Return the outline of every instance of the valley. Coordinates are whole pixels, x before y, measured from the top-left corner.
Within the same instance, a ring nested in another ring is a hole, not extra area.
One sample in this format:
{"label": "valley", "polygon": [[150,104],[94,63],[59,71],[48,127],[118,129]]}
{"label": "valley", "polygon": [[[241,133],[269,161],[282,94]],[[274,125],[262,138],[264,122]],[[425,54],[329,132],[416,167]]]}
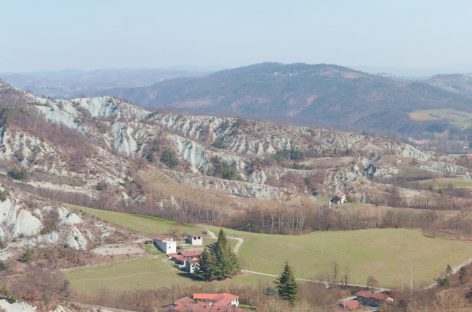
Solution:
{"label": "valley", "polygon": [[[140,297],[150,306],[161,306],[192,290],[237,292],[250,308],[262,299],[287,260],[307,299],[315,288],[320,295],[313,304],[333,306],[352,292],[367,287],[368,279],[375,280],[376,286],[397,290],[413,277],[413,287],[419,291],[435,282],[447,265],[457,267],[468,261],[472,252],[470,217],[472,164],[466,154],[443,154],[420,149],[396,139],[331,129],[284,125],[260,120],[169,112],[153,112],[129,102],[108,96],[70,99],[43,98],[1,82],[0,87],[0,196],[0,261],[7,267],[0,275],[10,293],[44,311],[74,303],[142,310]],[[151,245],[143,242],[166,236],[180,239],[188,233],[206,233],[204,244],[213,244],[219,228],[224,228],[231,248],[236,254],[241,271],[230,279],[205,281],[179,269]],[[39,299],[54,279],[49,300]]]}
{"label": "valley", "polygon": [[[339,266],[339,274],[349,274],[349,283],[363,285],[371,274],[375,276],[381,287],[400,287],[402,283],[409,283],[410,271],[404,268],[414,265],[414,287],[429,286],[447,264],[455,266],[468,261],[472,252],[472,243],[467,241],[457,241],[446,235],[431,237],[416,230],[392,229],[377,229],[369,230],[318,232],[302,235],[272,235],[244,232],[225,229],[228,234],[243,238],[244,242],[237,253],[243,269],[268,274],[277,274],[286,259],[292,264],[297,277],[312,280],[329,281],[333,265]],[[203,281],[193,281],[186,276],[182,276],[165,261],[165,257],[161,255],[90,268],[67,271],[66,276],[71,282],[73,287],[80,291],[97,292],[102,288],[112,290],[125,290],[122,288],[157,288],[175,285],[200,285]],[[173,228],[169,228],[169,222],[160,219],[128,215],[115,212],[104,212],[86,208],[77,208],[100,217],[104,221],[148,234],[159,234],[163,232],[188,232],[189,228],[184,225],[173,224]],[[216,287],[265,284],[270,285],[273,279],[259,275],[249,276],[245,274],[223,282],[216,282]],[[201,225],[199,230],[204,232],[207,226]],[[214,232],[218,229],[210,226]],[[198,227],[190,230],[196,231]],[[153,232],[148,231],[151,227]]]}

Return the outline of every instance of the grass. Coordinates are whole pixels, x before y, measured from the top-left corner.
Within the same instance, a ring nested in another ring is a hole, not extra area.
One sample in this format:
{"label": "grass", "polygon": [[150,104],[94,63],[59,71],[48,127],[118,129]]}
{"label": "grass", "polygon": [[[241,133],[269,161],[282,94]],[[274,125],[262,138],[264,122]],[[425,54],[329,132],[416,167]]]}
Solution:
{"label": "grass", "polygon": [[[419,230],[399,229],[375,229],[348,231],[315,232],[303,235],[276,235],[249,233],[226,229],[227,234],[243,237],[245,241],[238,252],[238,257],[243,268],[254,271],[278,275],[286,259],[293,267],[297,277],[309,279],[326,279],[326,273],[331,271],[334,263],[338,263],[340,274],[348,270],[350,283],[365,284],[367,277],[372,274],[379,282],[381,286],[390,287],[399,286],[402,282],[409,283],[411,265],[413,270],[414,287],[419,287],[430,283],[443,272],[447,264],[458,265],[472,256],[472,243],[454,240],[444,237],[426,237]],[[172,271],[169,263],[148,257],[92,268],[74,270],[66,273],[72,284],[79,291],[95,291],[101,288],[118,289],[153,288],[168,287],[175,284],[184,285],[200,283],[179,275],[176,271]],[[189,226],[176,224],[162,219],[85,208],[83,209],[107,221],[147,233],[163,233],[168,230],[177,228],[181,231],[187,230]],[[239,276],[229,282],[241,285],[248,284],[256,285],[262,280],[267,282],[274,279],[258,275]],[[191,231],[207,228],[207,226],[190,226]],[[212,231],[217,232],[219,228],[208,226]],[[224,286],[226,282],[218,282]]]}
{"label": "grass", "polygon": [[434,179],[430,179],[421,181],[420,183],[430,186],[436,189],[446,188],[450,185],[451,185],[456,188],[459,188],[472,189],[472,179],[458,178],[438,178]]}
{"label": "grass", "polygon": [[428,121],[443,120],[448,122],[460,128],[464,129],[470,127],[472,124],[472,114],[466,112],[450,109],[445,108],[445,109],[420,110],[410,113],[410,118],[414,120],[423,121]]}
{"label": "grass", "polygon": [[69,207],[83,211],[95,216],[98,218],[113,224],[138,232],[146,234],[166,234],[174,232],[186,233],[202,231],[204,228],[199,226],[182,224],[156,217],[124,213],[117,212],[97,209],[72,205],[68,205]]}
{"label": "grass", "polygon": [[[93,267],[81,268],[66,272],[65,273],[66,278],[71,282],[71,286],[77,291],[87,294],[96,294],[102,289],[114,291],[123,291],[141,289],[155,289],[174,285],[187,286],[206,286],[208,283],[202,281],[194,280],[186,276],[186,274],[173,267],[170,262],[165,260],[165,258],[162,254],[157,256],[147,256],[140,258]],[[225,288],[234,286],[255,285],[261,284],[266,285],[272,283],[273,278],[255,275],[241,275],[228,280],[211,282],[210,284],[218,288]]]}
{"label": "grass", "polygon": [[246,239],[239,252],[239,257],[244,267],[250,270],[272,274],[278,274],[286,259],[293,267],[297,276],[312,279],[326,279],[325,274],[332,270],[333,264],[337,263],[341,272],[348,270],[350,283],[365,284],[368,276],[373,275],[382,286],[393,287],[410,280],[410,269],[413,265],[413,276],[415,287],[431,283],[445,268],[447,264],[458,265],[472,256],[472,243],[452,240],[443,237],[429,238],[423,235],[420,231],[403,229],[367,229],[369,230],[347,231],[317,232],[299,236],[255,234],[246,233],[242,234]]}

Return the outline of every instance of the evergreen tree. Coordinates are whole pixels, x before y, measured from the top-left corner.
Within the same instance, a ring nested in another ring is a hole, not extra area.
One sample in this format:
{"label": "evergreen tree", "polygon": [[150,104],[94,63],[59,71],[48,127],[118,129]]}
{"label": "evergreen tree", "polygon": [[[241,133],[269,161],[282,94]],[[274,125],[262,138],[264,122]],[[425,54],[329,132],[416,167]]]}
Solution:
{"label": "evergreen tree", "polygon": [[459,271],[459,279],[461,283],[463,283],[465,279],[467,272],[465,267],[461,267]]}
{"label": "evergreen tree", "polygon": [[237,258],[228,242],[223,230],[220,230],[217,242],[208,246],[202,255],[200,266],[200,275],[204,280],[223,279],[233,276],[239,271],[239,266]]}
{"label": "evergreen tree", "polygon": [[295,280],[292,270],[286,261],[282,274],[276,281],[278,293],[281,298],[293,304],[296,299],[298,291],[298,285]]}
{"label": "evergreen tree", "polygon": [[199,276],[203,279],[209,281],[214,279],[215,277],[215,271],[216,265],[214,256],[211,254],[207,248],[205,248],[201,258],[200,265]]}

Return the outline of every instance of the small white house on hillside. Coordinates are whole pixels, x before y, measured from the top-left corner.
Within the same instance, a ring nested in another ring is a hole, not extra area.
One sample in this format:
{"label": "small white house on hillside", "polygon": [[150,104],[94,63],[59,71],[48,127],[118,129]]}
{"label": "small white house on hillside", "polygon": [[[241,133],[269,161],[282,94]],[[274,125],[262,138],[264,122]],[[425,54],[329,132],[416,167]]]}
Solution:
{"label": "small white house on hillside", "polygon": [[201,234],[188,234],[186,239],[187,243],[188,243],[192,245],[203,245],[203,239]]}
{"label": "small white house on hillside", "polygon": [[163,252],[167,254],[173,254],[177,253],[177,245],[176,241],[172,238],[158,238],[154,240],[154,243],[157,248]]}

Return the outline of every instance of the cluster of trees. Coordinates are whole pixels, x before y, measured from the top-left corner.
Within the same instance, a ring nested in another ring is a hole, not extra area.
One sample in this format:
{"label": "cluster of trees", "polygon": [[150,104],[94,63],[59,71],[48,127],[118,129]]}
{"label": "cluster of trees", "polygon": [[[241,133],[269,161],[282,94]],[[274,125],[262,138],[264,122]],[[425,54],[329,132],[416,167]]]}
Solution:
{"label": "cluster of trees", "polygon": [[215,280],[220,280],[228,278],[237,274],[240,270],[239,264],[236,256],[228,242],[224,231],[221,229],[218,236],[217,242],[206,247],[202,255],[200,265],[200,269],[198,275],[203,279],[208,281]]}
{"label": "cluster of trees", "polygon": [[302,151],[296,148],[292,148],[290,149],[286,149],[279,151],[276,152],[273,156],[274,159],[277,163],[282,164],[284,160],[288,160],[297,161],[304,159],[305,155],[306,154]]}
{"label": "cluster of trees", "polygon": [[15,167],[10,168],[7,172],[8,176],[16,180],[23,180],[27,178],[27,172],[25,168],[23,168],[15,166]]}
{"label": "cluster of trees", "polygon": [[207,175],[212,176],[219,177],[224,179],[231,180],[237,178],[236,173],[236,168],[234,164],[229,164],[222,159],[216,156],[211,158],[211,166],[206,173]]}
{"label": "cluster of trees", "polygon": [[160,157],[160,161],[170,168],[175,168],[178,164],[178,160],[177,156],[175,152],[172,148],[166,148],[162,153]]}

